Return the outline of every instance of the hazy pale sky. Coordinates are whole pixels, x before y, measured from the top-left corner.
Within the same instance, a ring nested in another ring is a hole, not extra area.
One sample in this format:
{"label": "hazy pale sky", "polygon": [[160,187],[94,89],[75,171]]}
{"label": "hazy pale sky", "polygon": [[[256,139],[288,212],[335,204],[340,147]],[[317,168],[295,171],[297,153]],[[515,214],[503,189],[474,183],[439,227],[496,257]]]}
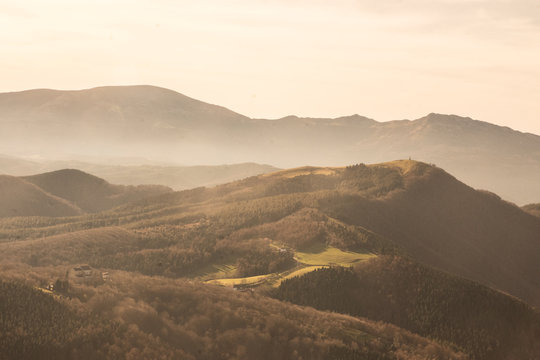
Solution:
{"label": "hazy pale sky", "polygon": [[540,134],[540,0],[326,0],[202,0],[194,1],[172,0],[35,0],[13,1],[0,0],[0,92],[38,88],[79,89],[107,85],[151,84],[172,89],[194,98],[224,106],[250,117],[276,118],[288,115],[334,117],[356,113],[381,121],[420,117],[430,112],[453,113]]}

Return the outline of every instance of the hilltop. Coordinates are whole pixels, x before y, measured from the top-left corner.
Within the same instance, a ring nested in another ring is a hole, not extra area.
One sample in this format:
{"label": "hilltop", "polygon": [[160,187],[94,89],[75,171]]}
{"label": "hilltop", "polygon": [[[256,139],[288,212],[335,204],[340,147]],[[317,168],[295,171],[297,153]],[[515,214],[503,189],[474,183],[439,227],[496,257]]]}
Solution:
{"label": "hilltop", "polygon": [[96,212],[112,208],[131,201],[139,200],[143,198],[163,194],[173,190],[164,186],[156,185],[127,186],[110,184],[104,180],[78,170],[66,169],[53,172],[24,177],[0,176],[2,183],[0,195],[0,216],[69,216],[78,215],[85,212]]}
{"label": "hilltop", "polygon": [[221,107],[196,100],[170,90],[151,86],[126,86],[122,87],[103,87],[79,91],[37,90],[0,94],[0,152],[8,153],[40,154],[45,157],[56,158],[69,154],[76,156],[111,157],[136,156],[149,158],[155,161],[167,161],[189,165],[258,162],[284,167],[294,167],[302,164],[327,165],[344,165],[354,163],[371,163],[410,157],[445,168],[461,180],[475,187],[493,191],[508,200],[522,204],[540,200],[540,191],[536,185],[540,182],[540,136],[525,133],[465,117],[432,113],[419,119],[382,122],[356,115],[332,119],[289,116],[278,120],[252,119]]}
{"label": "hilltop", "polygon": [[47,192],[31,183],[19,178],[5,175],[0,175],[0,217],[27,216],[71,216],[83,214],[82,210],[75,205],[61,198]]}

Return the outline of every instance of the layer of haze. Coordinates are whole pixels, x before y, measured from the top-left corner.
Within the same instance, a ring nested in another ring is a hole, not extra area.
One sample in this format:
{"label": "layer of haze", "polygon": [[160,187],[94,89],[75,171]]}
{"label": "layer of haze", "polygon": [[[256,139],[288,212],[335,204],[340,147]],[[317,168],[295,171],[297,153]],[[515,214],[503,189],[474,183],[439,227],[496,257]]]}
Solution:
{"label": "layer of haze", "polygon": [[540,134],[540,7],[537,0],[419,0],[357,1],[347,0],[309,1],[293,0],[109,1],[27,0],[23,2],[0,0],[0,92],[40,88],[77,89],[107,85],[150,84],[170,88],[195,98],[224,106],[248,116],[259,118],[276,118],[288,115],[331,117],[357,113],[382,121],[394,119],[417,118],[430,112],[453,113]]}

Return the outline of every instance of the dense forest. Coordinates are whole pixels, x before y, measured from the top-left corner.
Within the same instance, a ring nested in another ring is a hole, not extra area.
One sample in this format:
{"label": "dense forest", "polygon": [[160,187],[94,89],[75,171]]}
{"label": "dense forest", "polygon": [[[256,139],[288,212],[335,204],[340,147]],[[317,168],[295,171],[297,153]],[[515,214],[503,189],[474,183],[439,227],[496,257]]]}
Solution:
{"label": "dense forest", "polygon": [[62,295],[51,295],[14,281],[0,283],[0,335],[0,358],[5,359],[217,359],[372,359],[465,359],[462,355],[449,348],[392,326],[335,314],[329,314],[311,309],[302,309],[255,294],[241,293],[219,287],[117,273],[109,283],[97,287],[76,285]]}
{"label": "dense forest", "polygon": [[65,359],[69,358],[90,359],[97,359],[105,356],[106,348],[110,346],[115,335],[121,335],[118,325],[91,315],[78,314],[63,303],[56,300],[52,295],[18,282],[10,282],[0,281],[0,359]]}
{"label": "dense forest", "polygon": [[387,256],[374,259],[351,268],[340,267],[316,270],[303,276],[283,281],[274,294],[276,298],[302,305],[388,322],[422,335],[436,340],[455,344],[474,359],[528,359],[540,357],[540,314],[522,302],[472,281],[468,281],[424,266],[406,258]]}

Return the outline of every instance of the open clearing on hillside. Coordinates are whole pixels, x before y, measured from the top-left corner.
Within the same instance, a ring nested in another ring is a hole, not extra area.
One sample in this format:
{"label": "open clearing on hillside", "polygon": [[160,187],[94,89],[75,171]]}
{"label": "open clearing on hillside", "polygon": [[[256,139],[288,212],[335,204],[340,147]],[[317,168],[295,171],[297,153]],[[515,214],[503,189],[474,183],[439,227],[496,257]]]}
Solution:
{"label": "open clearing on hillside", "polygon": [[264,283],[275,287],[279,286],[282,281],[297,276],[301,276],[309,272],[322,268],[333,266],[351,266],[362,261],[367,260],[376,256],[375,254],[367,253],[358,253],[349,251],[345,251],[332,247],[322,247],[313,252],[295,252],[294,257],[298,264],[295,268],[278,273],[273,273],[249,277],[231,278],[222,278],[226,275],[233,275],[236,267],[232,265],[213,266],[213,269],[218,270],[211,273],[207,273],[200,278],[207,283],[231,287],[244,285],[249,286],[256,286]]}
{"label": "open clearing on hillside", "polygon": [[214,280],[233,277],[235,275],[237,267],[236,266],[236,261],[230,260],[232,261],[217,264],[213,264],[206,266],[202,268],[198,271],[190,276],[192,278],[197,278],[203,281]]}
{"label": "open clearing on hillside", "polygon": [[274,275],[275,274],[268,274],[264,275],[260,275],[256,276],[239,278],[221,279],[210,280],[206,283],[221,285],[225,286],[246,285],[253,285],[261,282]]}
{"label": "open clearing on hillside", "polygon": [[333,265],[346,266],[350,266],[361,261],[367,260],[377,255],[371,254],[370,253],[366,254],[347,251],[343,251],[333,247],[326,247],[323,251],[317,252],[295,252],[295,259],[301,264],[313,266],[328,266]]}

